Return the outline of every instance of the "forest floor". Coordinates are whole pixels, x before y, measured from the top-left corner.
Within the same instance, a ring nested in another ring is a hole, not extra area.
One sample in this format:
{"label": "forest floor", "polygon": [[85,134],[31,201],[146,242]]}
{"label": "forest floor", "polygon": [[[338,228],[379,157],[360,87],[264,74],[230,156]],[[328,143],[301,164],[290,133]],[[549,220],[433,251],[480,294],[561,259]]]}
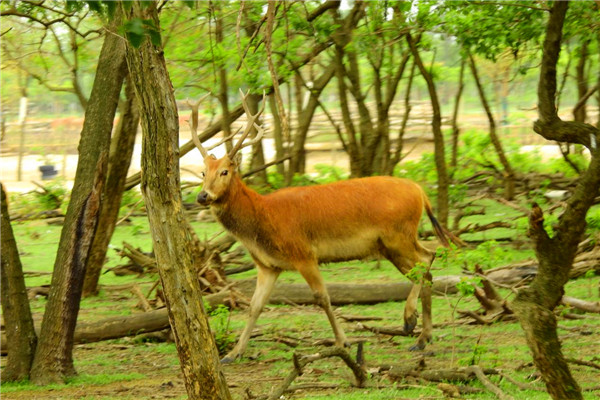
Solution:
{"label": "forest floor", "polygon": [[[364,388],[354,388],[352,371],[338,358],[320,360],[305,366],[303,374],[293,382],[294,392],[284,394],[285,398],[302,399],[446,399],[440,384],[416,378],[396,379],[392,371],[425,362],[425,370],[459,368],[474,365],[502,372],[508,378],[495,375],[488,376],[502,391],[516,399],[548,399],[534,366],[519,325],[516,321],[502,321],[489,325],[472,325],[458,313],[462,310],[477,310],[481,307],[472,295],[434,295],[433,302],[434,341],[422,351],[408,351],[417,338],[379,334],[362,330],[358,322],[341,322],[349,339],[363,339],[368,380]],[[74,345],[74,360],[78,375],[65,384],[37,387],[28,383],[11,384],[3,383],[1,389],[2,399],[182,399],[187,397],[174,343],[150,341],[134,337]],[[251,399],[271,393],[293,369],[292,354],[310,355],[323,349],[317,341],[333,338],[332,331],[322,310],[313,305],[269,305],[259,319],[255,334],[243,359],[223,368],[234,399]],[[584,399],[597,399],[600,395],[600,317],[596,314],[577,314],[565,305],[557,308],[559,334],[565,357],[571,360],[571,371],[584,390]],[[82,300],[79,321],[94,321],[116,315],[130,315],[143,312],[129,286],[136,284],[146,294],[157,278],[156,274],[118,277],[109,272],[102,276],[100,296]],[[14,224],[26,270],[42,271],[51,268],[60,227],[48,226],[38,220]],[[461,264],[480,263],[489,268],[531,258],[531,249],[491,241],[464,251],[453,261],[438,260],[434,265],[434,276],[463,274]],[[368,282],[379,283],[406,280],[388,262],[349,262],[322,266],[322,272],[327,282]],[[375,318],[362,324],[376,327],[397,328],[402,326],[403,302],[389,302],[371,305],[348,305],[335,307],[337,315]],[[230,347],[243,328],[246,315],[245,308],[211,313],[211,327]],[[113,242],[115,246],[125,239],[147,250],[149,235],[146,218],[135,217],[132,224],[118,227]],[[566,287],[566,295],[598,302],[600,276],[589,276],[569,281]],[[460,396],[466,399],[492,399],[497,398],[476,379],[454,385],[476,391]],[[41,321],[46,300],[43,296],[30,300],[36,323]],[[50,274],[28,274],[27,286],[43,285],[49,282]],[[205,224],[193,223],[200,235],[210,236],[219,227]],[[279,280],[283,283],[303,282],[297,273],[284,273]],[[252,278],[255,270],[232,276],[236,279]],[[109,267],[121,262],[111,249]],[[500,293],[510,301],[513,295],[511,291],[500,289]],[[354,356],[357,347],[355,343],[350,350]],[[524,389],[509,381],[515,379]]]}
{"label": "forest floor", "polygon": [[[300,388],[284,398],[305,399],[323,398],[334,399],[407,399],[411,398],[444,399],[444,394],[436,384],[416,379],[396,383],[384,370],[391,365],[399,366],[417,364],[422,358],[429,369],[463,366],[474,363],[486,368],[495,368],[532,389],[524,391],[506,380],[495,376],[490,377],[503,391],[517,399],[544,399],[548,398],[533,366],[519,326],[516,322],[501,322],[488,327],[453,325],[439,318],[437,312],[433,322],[444,325],[435,328],[434,342],[423,351],[412,352],[407,349],[416,339],[356,332],[356,323],[343,323],[349,338],[358,337],[365,338],[365,354],[367,369],[370,375],[365,388],[352,387],[352,373],[339,359],[323,360],[309,365],[293,385]],[[79,376],[67,384],[39,388],[28,385],[24,387],[13,386],[3,387],[2,399],[150,399],[187,398],[174,344],[170,343],[141,343],[131,339],[121,339],[111,341],[76,345],[74,355]],[[267,394],[280,384],[293,367],[291,358],[294,351],[304,354],[319,352],[319,347],[309,344],[313,339],[331,337],[331,333],[322,311],[314,307],[277,306],[268,308],[259,322],[260,336],[251,341],[246,358],[224,367],[225,377],[235,399],[244,399],[263,394]],[[560,319],[559,332],[566,358],[599,364],[598,351],[600,344],[599,319],[573,320]],[[351,306],[338,308],[338,312],[360,313],[365,316],[388,315],[385,320],[376,322],[380,326],[400,326],[402,303],[370,306]],[[571,370],[583,389],[597,388],[584,394],[587,400],[600,397],[599,379],[600,371],[591,367],[571,364]],[[491,399],[496,397],[485,391],[478,381],[462,383],[481,392],[461,396],[470,399]],[[306,343],[294,349],[279,342],[281,338],[295,338]],[[433,310],[438,310],[445,302],[455,303],[457,298],[437,298]],[[235,312],[232,318],[240,323],[244,313]],[[122,302],[121,295],[115,295],[115,303]]]}

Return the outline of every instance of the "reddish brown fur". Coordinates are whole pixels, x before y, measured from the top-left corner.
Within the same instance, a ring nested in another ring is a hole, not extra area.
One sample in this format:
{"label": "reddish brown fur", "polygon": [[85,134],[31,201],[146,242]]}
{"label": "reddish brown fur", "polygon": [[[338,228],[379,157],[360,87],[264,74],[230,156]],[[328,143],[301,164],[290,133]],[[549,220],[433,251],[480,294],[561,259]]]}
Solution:
{"label": "reddish brown fur", "polygon": [[[318,263],[362,259],[380,255],[389,259],[405,275],[418,261],[430,265],[433,255],[418,243],[417,230],[424,208],[432,221],[436,232],[445,243],[441,229],[433,216],[430,203],[420,186],[410,180],[391,177],[374,177],[348,180],[324,185],[288,188],[263,196],[244,185],[237,173],[235,164],[226,155],[223,159],[205,158],[206,178],[203,192],[198,196],[199,202],[210,206],[218,220],[245,245],[256,262],[259,270],[259,281],[251,309],[250,330],[253,325],[281,270],[298,270],[305,278],[330,319],[338,342],[345,342],[345,336],[333,317],[326,290],[318,270]],[[244,352],[249,332],[245,331],[229,359],[240,356]],[[410,330],[416,323],[416,297],[405,319]],[[424,347],[424,342],[430,339],[430,331],[418,342],[418,348]]]}

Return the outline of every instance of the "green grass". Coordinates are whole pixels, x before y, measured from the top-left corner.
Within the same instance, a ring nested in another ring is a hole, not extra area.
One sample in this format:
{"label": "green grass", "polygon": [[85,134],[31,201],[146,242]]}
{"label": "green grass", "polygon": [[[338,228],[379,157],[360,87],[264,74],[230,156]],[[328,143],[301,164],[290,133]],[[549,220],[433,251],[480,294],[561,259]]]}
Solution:
{"label": "green grass", "polygon": [[104,385],[115,382],[124,382],[144,378],[144,375],[135,372],[123,373],[114,373],[92,374],[80,374],[75,377],[68,379],[65,384],[53,384],[42,386],[36,385],[27,381],[21,382],[3,382],[1,388],[3,394],[21,391],[38,391],[59,390],[71,386],[96,385]]}
{"label": "green grass", "polygon": [[[499,322],[489,326],[451,325],[461,319],[457,310],[478,310],[480,305],[472,296],[433,296],[434,342],[423,352],[411,352],[407,350],[417,339],[413,337],[390,337],[359,330],[356,323],[341,322],[348,337],[366,337],[365,349],[368,366],[389,365],[403,365],[414,362],[422,356],[431,367],[464,366],[474,361],[483,367],[500,368],[518,381],[531,383],[529,376],[536,372],[534,367],[516,368],[531,362],[531,357],[518,322]],[[329,339],[334,336],[324,312],[316,306],[269,305],[258,320],[257,327],[260,335],[251,340],[244,360],[224,369],[228,378],[237,372],[259,367],[260,386],[254,393],[267,393],[285,377],[292,367],[292,353],[311,354],[319,350],[312,344],[319,339]],[[61,391],[75,386],[106,385],[134,380],[163,379],[180,376],[179,360],[173,343],[146,343],[128,337],[116,340],[76,346],[75,367],[81,374],[64,385],[53,385],[40,388],[29,383],[2,383],[2,393],[50,391],[53,396],[61,396]],[[437,258],[432,268],[433,276],[459,275],[479,264],[484,269],[494,268],[536,257],[526,235],[527,221],[518,211],[490,199],[479,199],[471,206],[476,209],[485,207],[485,214],[462,218],[461,227],[471,224],[484,224],[500,220],[513,223],[513,227],[463,235],[463,239],[484,241],[467,248],[455,249]],[[364,399],[439,398],[442,394],[435,384],[412,382],[392,383],[381,374],[370,376],[368,389],[351,388],[352,375],[339,359],[316,361],[294,384],[317,382],[338,384],[338,389],[321,391],[317,394],[298,392],[292,396],[296,399]],[[113,291],[110,286],[137,283],[145,293],[158,278],[157,274],[142,276],[117,276],[110,272],[101,275],[100,283],[104,288],[97,297],[82,299],[80,321],[93,321],[116,315],[127,315],[140,312],[136,307],[138,300],[129,290]],[[46,225],[43,220],[12,223],[25,270],[51,273],[60,235],[60,227]],[[320,266],[325,282],[390,282],[407,280],[386,260],[344,262]],[[559,333],[565,356],[590,361],[598,348],[597,319],[571,320],[559,318]],[[117,227],[108,254],[107,269],[123,262],[113,249],[122,247],[123,240],[145,251],[151,251],[152,245],[147,218],[132,216],[130,224]],[[368,321],[366,325],[388,327],[403,325],[404,302],[389,302],[373,305],[346,305],[336,308],[336,313],[380,317],[381,321]],[[600,275],[570,280],[564,289],[567,295],[584,299],[597,299]],[[247,311],[234,310],[218,317],[211,317],[212,330],[221,329],[224,320],[230,332],[239,335],[245,324]],[[520,391],[512,384],[493,376],[494,381],[507,393],[518,399],[548,399],[542,383],[533,383],[541,391]],[[591,368],[571,366],[582,387],[591,387],[598,379]],[[193,226],[201,239],[211,237],[223,229],[218,224],[192,222]],[[234,390],[241,398],[245,385],[253,388],[256,378],[234,376],[238,378]],[[299,273],[284,271],[279,280],[283,283],[304,283]],[[27,287],[50,283],[51,274],[26,278]],[[31,300],[32,311],[40,318],[46,303],[44,297]],[[296,338],[300,345],[294,349],[275,340],[283,335]],[[600,227],[600,207],[596,206],[590,213],[593,229]],[[470,399],[494,399],[489,392],[464,396]],[[243,279],[256,277],[255,269],[230,278]],[[87,398],[133,398],[127,394],[101,397],[90,394]],[[499,289],[499,294],[510,301],[514,296],[510,290]],[[572,333],[572,328],[583,328],[593,334]],[[597,392],[584,392],[585,399],[597,398]],[[421,229],[431,229],[424,217]],[[528,207],[527,200],[517,199],[521,206]],[[469,383],[473,387],[483,388],[479,383]],[[543,208],[551,206],[541,201]]]}

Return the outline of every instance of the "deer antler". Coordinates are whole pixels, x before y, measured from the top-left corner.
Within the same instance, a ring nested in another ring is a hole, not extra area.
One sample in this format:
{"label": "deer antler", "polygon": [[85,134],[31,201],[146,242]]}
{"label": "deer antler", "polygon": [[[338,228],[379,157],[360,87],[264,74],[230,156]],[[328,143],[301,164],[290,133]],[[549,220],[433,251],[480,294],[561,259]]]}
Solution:
{"label": "deer antler", "polygon": [[188,100],[187,103],[192,109],[191,118],[188,122],[190,126],[192,140],[195,145],[199,150],[203,158],[209,157],[208,150],[203,147],[200,141],[197,133],[198,123],[198,113],[199,105],[208,97],[210,93],[205,95],[197,102],[193,103]]}
{"label": "deer antler", "polygon": [[[258,112],[253,115],[250,111],[246,101],[247,98],[250,94],[250,92],[244,94],[240,88],[240,92],[242,97],[242,104],[245,112],[247,116],[247,123],[244,131],[241,137],[231,150],[228,155],[229,158],[232,159],[238,151],[242,148],[256,143],[261,140],[264,135],[264,131],[261,127],[256,124],[256,122],[264,110],[266,102],[265,103],[266,94],[263,90],[262,106]],[[256,137],[250,141],[245,144],[242,144],[251,131],[254,126],[258,132]]]}

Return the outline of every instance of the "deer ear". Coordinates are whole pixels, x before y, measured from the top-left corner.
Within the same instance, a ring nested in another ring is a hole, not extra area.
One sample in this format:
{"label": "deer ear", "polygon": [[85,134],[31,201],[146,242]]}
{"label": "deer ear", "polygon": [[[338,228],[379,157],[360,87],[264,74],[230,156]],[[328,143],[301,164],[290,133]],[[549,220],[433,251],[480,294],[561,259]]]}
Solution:
{"label": "deer ear", "polygon": [[238,171],[241,169],[242,157],[242,153],[240,152],[233,157],[233,160],[231,160],[232,164]]}

